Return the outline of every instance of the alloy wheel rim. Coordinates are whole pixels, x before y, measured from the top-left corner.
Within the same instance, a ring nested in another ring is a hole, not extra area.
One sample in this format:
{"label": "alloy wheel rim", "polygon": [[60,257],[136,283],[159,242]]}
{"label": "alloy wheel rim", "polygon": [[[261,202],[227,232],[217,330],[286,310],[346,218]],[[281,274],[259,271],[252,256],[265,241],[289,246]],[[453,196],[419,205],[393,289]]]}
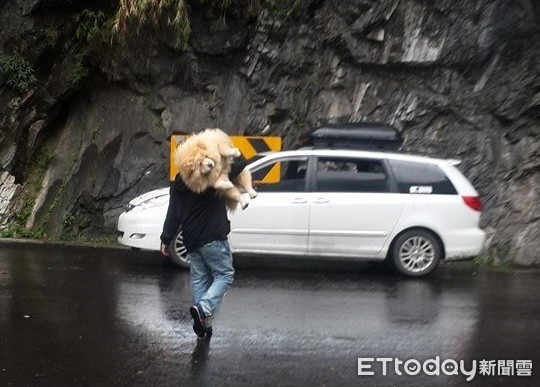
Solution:
{"label": "alloy wheel rim", "polygon": [[183,243],[183,237],[181,233],[180,233],[176,239],[174,245],[174,249],[176,253],[176,254],[180,259],[181,260],[186,263],[189,263],[189,259],[187,257],[187,251]]}
{"label": "alloy wheel rim", "polygon": [[433,262],[435,258],[435,248],[432,242],[428,239],[421,236],[415,236],[406,240],[401,246],[399,252],[399,259],[404,268],[414,273],[420,272],[428,268]]}

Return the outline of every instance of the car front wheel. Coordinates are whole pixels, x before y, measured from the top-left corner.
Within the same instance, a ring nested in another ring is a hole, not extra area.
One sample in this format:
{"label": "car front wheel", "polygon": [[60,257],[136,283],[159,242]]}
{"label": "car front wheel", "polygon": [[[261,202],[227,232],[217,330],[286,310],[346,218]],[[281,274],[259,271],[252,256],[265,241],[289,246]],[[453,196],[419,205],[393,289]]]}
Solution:
{"label": "car front wheel", "polygon": [[434,271],[438,265],[442,257],[442,248],[440,243],[434,235],[424,230],[410,230],[398,237],[393,246],[392,253],[392,260],[394,265],[398,271],[408,276],[415,277],[419,277],[427,275]]}
{"label": "car front wheel", "polygon": [[189,268],[189,260],[187,256],[187,251],[184,245],[183,240],[183,236],[181,228],[171,242],[169,246],[169,258],[170,262],[177,266],[181,268]]}

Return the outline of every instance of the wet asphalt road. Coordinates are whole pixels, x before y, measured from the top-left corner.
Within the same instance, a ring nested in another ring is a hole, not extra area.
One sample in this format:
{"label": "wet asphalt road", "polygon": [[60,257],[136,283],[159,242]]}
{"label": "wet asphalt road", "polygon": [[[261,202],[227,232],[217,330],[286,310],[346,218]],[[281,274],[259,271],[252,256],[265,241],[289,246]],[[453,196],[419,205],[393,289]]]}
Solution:
{"label": "wet asphalt road", "polygon": [[[342,271],[329,264],[307,271],[281,263],[278,270],[270,270],[271,265],[255,265],[252,260],[237,260],[239,269],[232,289],[226,296],[215,320],[215,334],[210,342],[199,343],[195,340],[188,311],[190,300],[189,273],[164,264],[158,254],[121,250],[9,244],[0,246],[0,386],[279,386],[384,386],[539,385],[540,357],[540,272],[475,272],[471,269],[442,268],[428,279],[405,279],[390,272],[364,265],[349,265]],[[373,366],[374,376],[358,376],[358,357],[383,357],[425,360],[437,357],[464,361],[468,370],[472,360],[532,360],[532,376],[476,376],[469,384],[463,375],[417,376],[398,376],[391,365],[385,377],[379,364]]]}

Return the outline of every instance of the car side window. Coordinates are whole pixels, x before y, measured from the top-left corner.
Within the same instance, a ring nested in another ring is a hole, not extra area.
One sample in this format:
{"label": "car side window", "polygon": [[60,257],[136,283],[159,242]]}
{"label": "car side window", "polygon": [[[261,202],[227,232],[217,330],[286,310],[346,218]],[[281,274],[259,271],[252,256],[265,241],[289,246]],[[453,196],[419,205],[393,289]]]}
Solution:
{"label": "car side window", "polygon": [[316,185],[316,191],[321,192],[389,192],[389,182],[388,175],[381,160],[370,159],[322,157],[317,160]]}
{"label": "car side window", "polygon": [[457,194],[457,191],[446,175],[439,166],[433,164],[399,160],[390,160],[390,164],[397,183],[399,193],[428,194]]}
{"label": "car side window", "polygon": [[276,160],[270,163],[257,168],[251,172],[253,180],[259,192],[301,192],[305,191],[306,185],[306,175],[308,163],[307,157],[303,158],[285,159]]}

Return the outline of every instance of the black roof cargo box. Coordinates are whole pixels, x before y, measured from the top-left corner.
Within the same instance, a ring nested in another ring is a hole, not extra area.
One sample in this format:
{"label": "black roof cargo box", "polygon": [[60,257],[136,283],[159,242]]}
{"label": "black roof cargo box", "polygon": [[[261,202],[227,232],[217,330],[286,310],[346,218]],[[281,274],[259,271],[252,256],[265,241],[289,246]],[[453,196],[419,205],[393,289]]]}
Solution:
{"label": "black roof cargo box", "polygon": [[376,150],[396,150],[402,145],[403,140],[399,131],[390,125],[383,123],[378,123],[363,122],[359,123],[329,124],[314,129],[309,135],[310,143],[316,148],[338,148],[353,149]]}

